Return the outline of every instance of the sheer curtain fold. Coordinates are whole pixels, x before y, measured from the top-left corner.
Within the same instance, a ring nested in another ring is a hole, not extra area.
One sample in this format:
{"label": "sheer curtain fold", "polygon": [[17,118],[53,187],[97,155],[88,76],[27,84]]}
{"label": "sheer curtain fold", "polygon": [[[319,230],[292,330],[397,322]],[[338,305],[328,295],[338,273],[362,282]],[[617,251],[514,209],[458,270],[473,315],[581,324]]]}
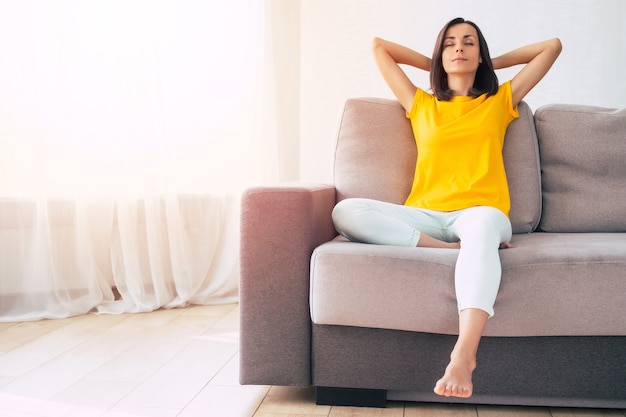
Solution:
{"label": "sheer curtain fold", "polygon": [[239,199],[233,196],[187,195],[174,198],[166,198],[117,201],[111,244],[111,257],[115,287],[122,298],[96,307],[99,312],[146,312],[160,307],[173,308],[190,304],[225,303],[237,301],[238,269],[238,237],[237,222],[239,210]]}
{"label": "sheer curtain fold", "polygon": [[21,2],[0,2],[0,244],[0,321],[30,320],[65,317],[92,311],[103,313],[142,312],[191,304],[227,303],[237,301],[238,281],[239,197],[241,189],[259,182],[277,181],[273,65],[267,3],[261,0],[235,0],[216,4],[199,0],[63,1],[28,0]]}

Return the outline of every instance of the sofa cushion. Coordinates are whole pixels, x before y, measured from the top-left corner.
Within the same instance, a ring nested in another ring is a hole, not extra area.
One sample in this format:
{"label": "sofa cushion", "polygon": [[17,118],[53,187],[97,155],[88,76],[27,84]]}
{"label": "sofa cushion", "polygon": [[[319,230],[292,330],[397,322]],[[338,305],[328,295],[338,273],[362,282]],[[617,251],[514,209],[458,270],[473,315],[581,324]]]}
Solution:
{"label": "sofa cushion", "polygon": [[539,141],[542,173],[543,203],[543,213],[540,225],[541,230],[553,232],[622,232],[626,230],[626,109],[616,110],[590,106],[554,104],[542,107],[536,111],[535,118]]}
{"label": "sofa cushion", "polygon": [[[503,273],[499,293],[494,307],[495,315],[488,324],[485,336],[559,336],[626,335],[626,322],[623,318],[623,296],[626,292],[626,281],[622,275],[626,265],[626,233],[568,233],[537,233],[514,235],[512,242],[516,248],[500,251]],[[454,267],[458,251],[445,249],[395,247],[348,242],[340,237],[317,248],[312,256],[310,305],[312,321],[317,324],[353,326],[447,334],[457,334],[458,318],[454,285]]]}
{"label": "sofa cushion", "polygon": [[377,98],[348,99],[345,104],[336,146],[334,169],[334,183],[336,187],[338,201],[352,197],[370,198],[399,204],[403,204],[410,191],[417,156],[415,143],[410,123],[403,108],[397,101]]}
{"label": "sofa cushion", "polygon": [[[406,117],[405,111],[397,101],[377,98],[348,99],[345,106],[336,144],[334,175],[338,201],[351,197],[369,198],[403,204],[410,191],[417,153],[410,122]],[[535,230],[541,214],[541,188],[538,149],[532,111],[523,101],[519,107],[520,117],[511,123],[507,131],[503,153],[510,191],[511,203],[510,216],[514,233],[525,233]]]}

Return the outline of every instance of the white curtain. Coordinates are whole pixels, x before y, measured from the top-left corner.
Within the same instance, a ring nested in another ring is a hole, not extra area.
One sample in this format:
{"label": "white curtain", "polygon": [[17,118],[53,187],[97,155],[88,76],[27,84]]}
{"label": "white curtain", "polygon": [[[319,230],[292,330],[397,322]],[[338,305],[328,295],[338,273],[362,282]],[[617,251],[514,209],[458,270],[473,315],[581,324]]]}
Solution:
{"label": "white curtain", "polygon": [[239,195],[242,189],[257,183],[277,180],[273,62],[266,6],[262,0],[207,1],[203,0],[0,0],[0,321],[30,320],[65,317],[91,311],[112,313],[148,311],[197,304],[236,302],[238,286]]}

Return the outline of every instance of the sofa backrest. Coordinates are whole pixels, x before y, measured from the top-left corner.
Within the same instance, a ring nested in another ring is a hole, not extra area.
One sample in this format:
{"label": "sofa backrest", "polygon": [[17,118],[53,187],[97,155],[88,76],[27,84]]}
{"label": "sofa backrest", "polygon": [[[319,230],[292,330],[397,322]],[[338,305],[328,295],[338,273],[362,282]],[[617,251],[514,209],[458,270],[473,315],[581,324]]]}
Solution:
{"label": "sofa backrest", "polygon": [[[403,108],[397,101],[377,98],[347,99],[339,130],[335,155],[334,178],[338,201],[352,197],[363,197],[403,204],[410,191],[413,178],[417,152],[410,123]],[[506,134],[503,152],[511,199],[511,210],[510,215],[514,233],[527,233],[535,230],[541,215],[541,186],[537,140],[532,111],[523,101],[519,106],[520,117],[510,124]]]}
{"label": "sofa backrest", "polygon": [[541,158],[543,197],[543,213],[539,228],[548,232],[626,232],[626,109],[619,110],[579,105],[551,104],[537,109],[535,116]]}

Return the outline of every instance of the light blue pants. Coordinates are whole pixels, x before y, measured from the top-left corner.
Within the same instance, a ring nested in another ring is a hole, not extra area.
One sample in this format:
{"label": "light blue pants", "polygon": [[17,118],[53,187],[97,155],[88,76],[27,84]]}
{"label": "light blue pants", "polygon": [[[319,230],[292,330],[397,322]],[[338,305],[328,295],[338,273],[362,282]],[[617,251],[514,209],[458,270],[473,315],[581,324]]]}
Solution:
{"label": "light blue pants", "polygon": [[352,241],[374,244],[404,246],[417,246],[422,233],[443,241],[450,242],[461,241],[461,247],[455,268],[455,288],[459,311],[470,308],[476,308],[487,312],[491,318],[494,314],[493,307],[500,284],[501,270],[499,247],[502,242],[510,242],[512,230],[509,218],[499,210],[488,206],[480,206],[452,212],[442,212],[411,207],[367,199],[353,198],[341,201],[334,208],[332,215],[335,227],[340,234]]}

